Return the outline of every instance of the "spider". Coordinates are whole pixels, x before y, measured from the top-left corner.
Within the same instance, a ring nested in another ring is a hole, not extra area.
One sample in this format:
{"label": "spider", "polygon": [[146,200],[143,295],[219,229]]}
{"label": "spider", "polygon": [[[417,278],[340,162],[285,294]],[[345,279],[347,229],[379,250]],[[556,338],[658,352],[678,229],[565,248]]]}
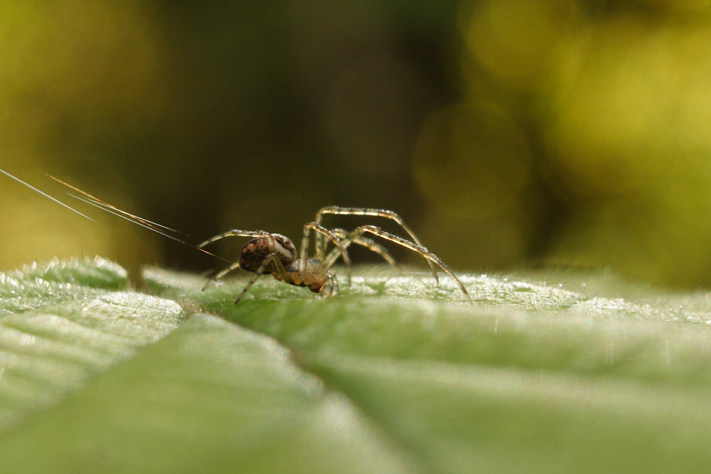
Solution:
{"label": "spider", "polygon": [[[204,246],[227,237],[252,237],[242,250],[239,260],[217,274],[206,283],[203,289],[233,270],[241,268],[255,274],[237,298],[235,304],[239,302],[258,278],[263,274],[272,274],[276,280],[298,286],[304,286],[327,297],[335,295],[339,289],[335,275],[330,269],[340,256],[346,265],[349,286],[351,282],[351,263],[347,250],[351,244],[361,245],[380,255],[391,265],[397,266],[385,247],[362,235],[368,233],[392,242],[416,252],[426,259],[438,283],[437,266],[450,276],[457,284],[470,304],[472,300],[462,283],[440,259],[425,248],[398,214],[390,210],[330,206],[320,209],[316,214],[315,220],[304,225],[299,258],[297,259],[296,249],[289,237],[259,230],[247,231],[234,229],[213,237],[199,244],[197,249],[214,257],[222,258],[203,249]],[[350,232],[340,228],[328,229],[320,224],[326,214],[381,217],[393,220],[408,233],[412,241],[404,239],[372,225],[358,227]],[[188,246],[188,243],[172,235],[183,233],[126,212],[79,189],[55,177],[46,175],[85,197],[69,194],[75,198]],[[0,172],[87,219],[93,220],[76,210],[1,169]],[[312,232],[315,236],[315,258],[307,257]],[[327,240],[331,241],[335,246],[330,253],[326,254]]]}
{"label": "spider", "polygon": [[[385,248],[363,234],[371,234],[409,249],[419,254],[427,260],[435,278],[438,283],[437,266],[453,279],[462,291],[469,303],[474,304],[463,284],[442,261],[423,246],[412,231],[395,212],[381,209],[355,208],[330,206],[319,209],[314,220],[304,225],[299,256],[292,241],[286,236],[259,230],[254,231],[233,229],[206,240],[198,245],[198,249],[227,237],[250,237],[251,239],[242,250],[239,260],[218,273],[205,284],[204,289],[233,270],[240,268],[255,273],[237,298],[235,304],[239,302],[262,274],[271,274],[276,280],[297,286],[308,287],[312,292],[322,293],[324,297],[334,296],[338,290],[338,282],[331,268],[339,257],[343,259],[347,272],[348,284],[351,284],[351,262],[347,249],[352,244],[361,245],[380,255],[391,265],[397,265]],[[326,214],[382,217],[392,220],[402,227],[412,240],[408,240],[387,232],[373,225],[360,226],[349,232],[343,229],[328,229],[320,224]],[[312,233],[315,239],[315,257],[309,257],[308,253]],[[326,253],[329,240],[335,247]]]}

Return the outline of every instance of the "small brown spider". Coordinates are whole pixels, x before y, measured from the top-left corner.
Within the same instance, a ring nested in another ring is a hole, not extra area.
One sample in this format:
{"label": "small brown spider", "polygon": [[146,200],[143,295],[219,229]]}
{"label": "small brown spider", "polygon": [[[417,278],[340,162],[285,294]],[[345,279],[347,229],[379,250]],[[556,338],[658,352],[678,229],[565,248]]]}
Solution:
{"label": "small brown spider", "polygon": [[[320,209],[317,213],[314,221],[305,224],[298,259],[295,246],[288,237],[259,230],[249,231],[234,229],[215,236],[199,244],[198,249],[216,241],[228,237],[252,237],[242,250],[238,261],[221,271],[208,281],[203,289],[233,270],[240,268],[255,273],[234,303],[239,302],[258,278],[263,274],[271,274],[277,280],[294,285],[308,287],[312,292],[323,293],[325,298],[337,294],[338,288],[336,276],[330,269],[340,256],[343,260],[346,267],[349,285],[351,281],[351,262],[346,249],[352,244],[361,245],[379,254],[391,265],[396,265],[386,248],[362,235],[368,233],[392,242],[418,253],[427,260],[437,281],[436,265],[451,277],[457,284],[469,302],[473,303],[465,287],[449,268],[436,256],[423,247],[415,235],[397,214],[388,210],[331,206]],[[361,226],[349,232],[342,229],[327,229],[320,224],[325,214],[384,217],[396,222],[408,233],[412,241],[404,239],[372,225]],[[308,252],[312,231],[315,236],[315,257],[308,257]],[[327,254],[326,251],[328,239],[336,246]]]}
{"label": "small brown spider", "polygon": [[[338,290],[337,278],[330,269],[339,257],[343,258],[347,272],[349,285],[351,281],[351,262],[346,249],[352,244],[361,245],[379,254],[391,265],[397,266],[385,247],[362,235],[369,233],[414,251],[426,259],[438,283],[436,265],[456,282],[470,304],[474,304],[463,284],[441,260],[424,247],[399,215],[389,210],[330,206],[318,210],[314,221],[304,225],[300,254],[298,260],[295,247],[288,237],[259,230],[255,231],[231,230],[208,239],[197,246],[198,250],[217,258],[223,259],[203,249],[206,245],[226,237],[252,237],[242,251],[240,259],[210,279],[203,288],[235,269],[242,268],[255,274],[234,302],[239,302],[258,278],[265,273],[271,273],[277,280],[297,286],[306,286],[312,291],[328,297],[336,294]],[[384,231],[378,227],[370,225],[358,227],[350,232],[340,228],[328,229],[320,225],[325,214],[383,217],[395,221],[408,233],[412,242]],[[188,243],[171,234],[182,234],[173,229],[126,212],[79,189],[57,178],[48,176],[84,196],[69,195],[75,198],[188,246]],[[1,173],[88,219],[92,219],[1,169]],[[311,232],[315,234],[315,258],[308,257]],[[336,246],[326,255],[327,238]]]}

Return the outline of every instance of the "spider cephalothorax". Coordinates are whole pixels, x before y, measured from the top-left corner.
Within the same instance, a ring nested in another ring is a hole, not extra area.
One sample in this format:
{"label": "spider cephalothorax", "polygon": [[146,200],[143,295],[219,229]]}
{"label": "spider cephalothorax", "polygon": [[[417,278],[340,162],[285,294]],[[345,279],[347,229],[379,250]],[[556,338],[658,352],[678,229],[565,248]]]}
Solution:
{"label": "spider cephalothorax", "polygon": [[[380,209],[348,208],[332,206],[323,208],[317,212],[315,220],[304,225],[301,247],[298,256],[295,247],[289,238],[282,235],[259,231],[231,230],[213,237],[198,245],[199,248],[226,237],[253,237],[243,249],[238,262],[234,263],[213,277],[204,287],[235,269],[242,268],[255,274],[235,301],[239,302],[259,276],[265,273],[273,275],[277,280],[294,285],[307,287],[312,291],[322,293],[326,296],[331,296],[337,293],[337,281],[334,273],[329,270],[340,257],[344,260],[350,285],[351,263],[346,249],[352,244],[361,245],[381,255],[391,264],[395,264],[385,247],[362,235],[367,233],[407,248],[419,254],[427,260],[437,280],[436,265],[453,278],[469,302],[472,303],[470,296],[461,282],[441,260],[422,246],[417,238],[400,217],[394,212]],[[391,219],[401,226],[408,234],[412,240],[408,240],[384,231],[378,227],[370,225],[360,226],[350,232],[342,229],[329,229],[322,226],[321,222],[325,214],[365,216],[375,216]],[[313,232],[315,239],[315,257],[308,257],[310,236]],[[327,241],[333,242],[334,246],[327,254]]]}

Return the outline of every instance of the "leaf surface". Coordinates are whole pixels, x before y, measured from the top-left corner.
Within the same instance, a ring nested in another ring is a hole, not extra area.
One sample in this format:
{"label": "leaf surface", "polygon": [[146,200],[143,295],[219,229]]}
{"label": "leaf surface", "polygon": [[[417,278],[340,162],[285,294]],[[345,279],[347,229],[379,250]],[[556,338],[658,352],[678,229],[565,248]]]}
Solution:
{"label": "leaf surface", "polygon": [[393,275],[379,267],[364,267],[355,273],[353,285],[334,298],[323,299],[304,290],[262,277],[238,306],[232,302],[247,281],[241,277],[202,292],[203,278],[151,268],[144,271],[145,286],[155,297],[128,290],[125,271],[108,261],[63,261],[4,274],[0,283],[0,459],[10,472],[317,472],[330,473],[609,472],[705,472],[711,463],[707,440],[711,434],[711,333],[711,310],[706,293],[671,293],[625,281],[607,272],[552,271],[504,276],[461,276],[476,303],[470,307],[451,280],[437,285],[429,274]]}

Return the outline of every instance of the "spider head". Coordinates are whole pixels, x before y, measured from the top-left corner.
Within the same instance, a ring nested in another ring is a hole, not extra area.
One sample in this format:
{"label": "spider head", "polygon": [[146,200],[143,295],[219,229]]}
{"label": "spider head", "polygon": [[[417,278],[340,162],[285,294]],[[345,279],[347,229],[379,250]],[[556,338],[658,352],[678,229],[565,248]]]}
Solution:
{"label": "spider head", "polygon": [[[271,234],[268,236],[255,238],[246,244],[241,253],[239,262],[242,269],[253,272],[257,271],[267,256],[273,253],[276,254],[285,268],[289,267],[296,260],[296,248],[288,237],[278,234]],[[271,268],[267,267],[263,273],[267,274],[271,273]]]}

